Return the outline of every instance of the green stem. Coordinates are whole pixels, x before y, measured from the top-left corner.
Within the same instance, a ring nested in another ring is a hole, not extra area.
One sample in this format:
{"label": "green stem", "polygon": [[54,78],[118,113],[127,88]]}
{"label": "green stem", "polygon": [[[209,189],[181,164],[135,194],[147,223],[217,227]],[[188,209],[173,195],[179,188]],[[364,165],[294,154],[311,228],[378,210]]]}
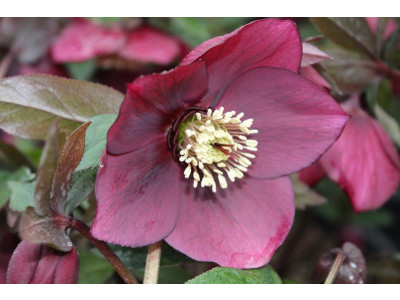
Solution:
{"label": "green stem", "polygon": [[108,260],[125,283],[130,284],[137,284],[138,282],[134,276],[127,268],[122,262],[116,254],[110,249],[106,243],[98,240],[93,237],[90,232],[90,228],[84,223],[75,219],[71,219],[71,228],[78,230],[81,234],[87,238],[105,257]]}
{"label": "green stem", "polygon": [[346,257],[343,253],[339,252],[336,257],[334,262],[326,279],[324,283],[325,284],[333,284],[339,272],[341,266]]}
{"label": "green stem", "polygon": [[156,284],[158,281],[159,272],[161,256],[162,242],[163,241],[161,241],[154,244],[148,246],[148,252],[147,256],[146,263],[144,278],[144,284]]}

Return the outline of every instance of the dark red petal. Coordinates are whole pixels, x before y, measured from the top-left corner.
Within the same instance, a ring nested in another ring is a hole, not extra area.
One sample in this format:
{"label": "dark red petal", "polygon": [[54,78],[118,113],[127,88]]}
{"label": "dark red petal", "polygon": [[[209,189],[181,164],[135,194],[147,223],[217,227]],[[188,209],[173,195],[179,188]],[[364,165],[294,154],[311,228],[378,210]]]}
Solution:
{"label": "dark red petal", "polygon": [[[294,204],[292,187],[289,179],[287,177],[274,180],[266,180],[248,179],[232,184],[225,190],[218,190],[215,195],[207,189],[198,190],[197,198],[192,187],[188,185],[184,191],[181,200],[181,207],[176,227],[166,240],[173,247],[196,260],[216,262],[222,266],[238,268],[257,268],[268,263],[275,251],[281,244],[287,235],[292,225],[294,214]],[[207,190],[211,194],[207,196]]]}
{"label": "dark red petal", "polygon": [[223,43],[229,38],[237,34],[244,26],[241,26],[232,32],[224,35],[215,37],[205,41],[188,53],[184,58],[180,64],[180,65],[184,65],[189,64],[193,62],[210,49],[218,45]]}
{"label": "dark red petal", "polygon": [[112,54],[122,47],[125,41],[125,34],[120,28],[106,28],[88,21],[84,21],[80,20],[72,23],[65,28],[60,35],[60,36],[52,46],[51,51],[54,62],[63,62],[82,61],[94,58],[99,55]]}
{"label": "dark red petal", "polygon": [[344,107],[352,116],[339,139],[326,154],[322,156],[321,163],[326,172],[331,179],[341,185],[341,186],[349,196],[356,211],[365,211],[375,209],[384,204],[394,193],[398,187],[400,179],[400,161],[399,156],[395,147],[387,134],[380,124],[358,107],[352,107],[345,104]]}
{"label": "dark red petal", "polygon": [[92,226],[92,233],[94,237],[112,243],[129,246],[144,246],[162,240],[171,232],[175,225],[179,209],[180,193],[180,178],[183,171],[172,159],[171,154],[167,148],[166,139],[160,139],[144,147],[133,152],[121,155],[107,154],[97,176],[95,190],[98,203],[96,216]]}
{"label": "dark red petal", "polygon": [[123,154],[140,148],[152,141],[161,137],[165,137],[169,126],[190,103],[201,98],[207,87],[207,71],[203,62],[196,62],[189,65],[176,68],[169,72],[140,77],[128,86],[128,93],[121,107],[119,115],[116,121],[111,127],[108,133],[108,151],[113,154]]}
{"label": "dark red petal", "polygon": [[22,241],[15,250],[9,264],[7,275],[7,283],[12,284],[26,284],[30,283],[35,284],[72,284],[77,282],[79,270],[79,261],[77,252],[75,248],[67,253],[57,251],[49,247],[39,244],[30,244],[24,241]]}
{"label": "dark red petal", "polygon": [[150,27],[145,26],[132,31],[127,35],[127,39],[124,46],[118,51],[119,55],[126,59],[143,63],[153,63],[161,65],[169,65],[178,57],[181,51],[181,46],[179,41],[174,37]]}
{"label": "dark red petal", "polygon": [[325,177],[325,172],[320,162],[318,161],[311,165],[299,171],[299,179],[303,182],[310,186],[313,186],[317,184],[321,179]]}
{"label": "dark red petal", "polygon": [[323,90],[297,74],[283,69],[265,68],[259,68],[247,72],[236,79],[223,95],[219,105],[225,107],[225,111],[235,110],[237,113],[244,112],[243,120],[249,118],[254,118],[254,128],[260,131],[251,137],[259,142],[253,165],[249,167],[248,174],[258,178],[274,178],[295,172],[309,165],[318,159],[337,139],[348,119],[347,115],[337,103]]}
{"label": "dark red petal", "polygon": [[[230,35],[221,37],[220,39],[214,39],[206,47],[216,44],[198,58],[205,61],[209,75],[209,87],[207,95],[203,102],[205,106],[210,104],[214,106],[227,86],[239,75],[251,69],[259,67],[271,67],[282,68],[297,72],[299,68],[302,56],[302,44],[296,26],[292,21],[271,19],[266,19],[253,22],[241,28]],[[199,52],[204,51],[203,47],[193,51]],[[193,59],[198,54],[189,54]],[[187,63],[191,60],[187,59],[183,63]]]}

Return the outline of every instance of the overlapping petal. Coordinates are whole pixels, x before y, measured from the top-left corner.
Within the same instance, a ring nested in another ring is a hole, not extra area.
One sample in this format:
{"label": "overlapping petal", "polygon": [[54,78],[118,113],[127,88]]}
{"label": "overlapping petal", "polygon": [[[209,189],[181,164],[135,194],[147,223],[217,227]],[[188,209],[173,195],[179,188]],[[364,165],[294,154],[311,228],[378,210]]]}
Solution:
{"label": "overlapping petal", "polygon": [[[200,59],[205,61],[209,75],[209,81],[208,92],[203,102],[205,106],[211,105],[212,106],[217,102],[227,86],[238,76],[248,70],[259,67],[273,67],[287,69],[296,72],[298,71],[302,57],[302,46],[300,37],[295,24],[291,21],[286,20],[266,19],[253,22],[240,28],[232,33],[212,40],[206,44],[203,44],[187,56],[183,63],[187,64],[196,59]],[[207,47],[211,47],[206,51]]]}
{"label": "overlapping petal", "polygon": [[179,67],[167,73],[157,74],[141,77],[128,86],[128,93],[121,107],[119,116],[108,132],[108,143],[107,145],[109,153],[118,154],[126,153],[140,148],[152,141],[166,135],[167,129],[178,115],[184,110],[184,108],[194,102],[198,101],[205,92],[207,87],[207,71],[203,62],[198,62],[185,66]]}
{"label": "overlapping petal", "polygon": [[77,282],[79,269],[79,261],[77,252],[75,248],[67,253],[57,251],[49,247],[39,244],[30,244],[24,241],[22,241],[16,249],[10,261],[7,276],[7,283],[12,284],[51,284],[72,284]]}
{"label": "overlapping petal", "polygon": [[314,186],[315,185],[326,175],[324,170],[320,162],[318,161],[311,165],[299,171],[299,179],[303,182],[310,186]]}
{"label": "overlapping petal", "polygon": [[264,180],[250,179],[237,182],[228,189],[214,194],[207,189],[197,190],[196,194],[190,185],[183,185],[181,205],[178,221],[174,230],[166,239],[171,246],[197,260],[204,261],[213,261],[222,266],[242,268],[255,268],[266,264],[283,241],[291,227],[294,215],[294,204],[292,187],[289,179],[287,177],[273,180]]}
{"label": "overlapping petal", "polygon": [[348,119],[347,115],[342,109],[326,92],[302,77],[288,70],[269,68],[258,68],[247,72],[239,77],[228,87],[219,104],[229,111],[243,112],[245,117],[254,119],[253,127],[260,131],[253,136],[258,142],[258,150],[253,164],[249,169],[248,174],[258,178],[274,178],[296,172],[317,160],[335,141],[343,129]]}
{"label": "overlapping petal", "polygon": [[384,204],[396,190],[399,184],[400,178],[400,160],[396,149],[389,137],[380,124],[359,108],[347,105],[345,105],[346,110],[352,116],[339,139],[334,145],[321,159],[321,163],[324,169],[330,178],[341,186],[349,196],[356,211],[363,211],[375,209]]}
{"label": "overlapping petal", "polygon": [[138,150],[121,155],[107,154],[103,160],[104,166],[100,168],[96,181],[95,187],[98,204],[96,216],[92,226],[92,233],[94,237],[113,243],[130,246],[144,246],[158,241],[166,237],[174,228],[178,215],[180,199],[180,186],[181,168],[173,161],[165,139],[159,139]]}

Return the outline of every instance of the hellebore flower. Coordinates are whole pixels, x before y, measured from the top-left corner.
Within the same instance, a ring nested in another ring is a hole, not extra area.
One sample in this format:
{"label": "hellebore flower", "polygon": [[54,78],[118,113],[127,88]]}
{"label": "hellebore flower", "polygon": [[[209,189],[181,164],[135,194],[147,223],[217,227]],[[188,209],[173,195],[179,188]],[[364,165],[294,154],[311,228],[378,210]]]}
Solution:
{"label": "hellebore flower", "polygon": [[121,245],[136,247],[150,244],[165,239],[171,246],[197,260],[215,262],[223,266],[242,268],[254,268],[266,264],[285,238],[292,225],[295,210],[291,183],[287,175],[312,163],[331,146],[340,134],[348,118],[342,109],[326,92],[298,74],[302,55],[302,44],[295,24],[290,21],[267,19],[253,22],[229,34],[206,41],[191,52],[176,69],[168,72],[140,77],[130,84],[118,118],[108,132],[107,148],[101,162],[95,188],[99,207],[91,231],[96,238]]}
{"label": "hellebore flower", "polygon": [[163,66],[170,65],[173,61],[181,56],[185,46],[176,38],[149,26],[143,25],[133,29],[124,29],[120,26],[108,27],[103,26],[84,19],[76,19],[65,27],[58,38],[52,46],[52,56],[55,61],[60,63],[84,61],[102,56],[115,55],[125,60],[143,63],[151,63]]}
{"label": "hellebore flower", "polygon": [[355,211],[366,211],[375,209],[383,205],[395,192],[398,187],[400,180],[400,159],[396,149],[390,138],[382,126],[354,103],[353,99],[341,105],[344,109],[351,117],[338,141],[325,153],[317,163],[305,169],[300,172],[300,179],[306,183],[313,185],[326,173],[330,179],[339,184],[348,195]]}
{"label": "hellebore flower", "polygon": [[[397,28],[397,24],[395,20],[392,18],[386,18],[387,20],[386,29],[385,27],[384,35],[384,39],[387,39],[393,32]],[[373,34],[376,34],[378,27],[379,18],[377,17],[367,17],[365,18]]]}

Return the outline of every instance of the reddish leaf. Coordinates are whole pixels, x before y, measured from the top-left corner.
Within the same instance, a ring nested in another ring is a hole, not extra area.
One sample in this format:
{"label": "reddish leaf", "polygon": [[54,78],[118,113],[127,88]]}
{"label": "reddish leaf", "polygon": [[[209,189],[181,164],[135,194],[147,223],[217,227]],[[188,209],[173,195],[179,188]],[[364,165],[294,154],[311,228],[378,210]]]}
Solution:
{"label": "reddish leaf", "polygon": [[66,230],[69,225],[69,219],[62,216],[40,216],[36,214],[33,208],[29,207],[22,215],[20,223],[20,235],[23,240],[32,243],[41,243],[52,246],[58,250],[66,252],[70,251],[73,245]]}
{"label": "reddish leaf", "polygon": [[49,128],[57,117],[61,118],[60,123],[60,131],[69,133],[73,131],[80,123],[87,122],[93,117],[100,114],[117,113],[124,96],[116,91],[108,87],[93,83],[47,75],[29,75],[27,76],[17,76],[4,79],[0,84],[0,128],[7,132],[24,138],[37,139],[44,139]]}
{"label": "reddish leaf", "polygon": [[44,243],[52,246],[61,251],[70,251],[72,247],[72,243],[66,231],[69,224],[69,218],[65,216],[65,203],[68,196],[72,178],[72,174],[80,162],[84,151],[86,130],[90,123],[86,123],[78,128],[67,140],[63,149],[60,160],[55,168],[55,161],[57,160],[60,146],[59,136],[55,127],[50,130],[46,147],[39,172],[41,180],[37,188],[35,208],[28,208],[22,217],[20,225],[20,234],[23,239],[32,243]]}
{"label": "reddish leaf", "polygon": [[59,162],[58,163],[54,176],[51,195],[50,196],[50,206],[53,212],[64,214],[65,212],[65,203],[68,196],[72,178],[72,174],[81,161],[85,147],[85,139],[86,131],[90,124],[90,122],[88,122],[79,127],[79,128],[70,135],[66,142]]}
{"label": "reddish leaf", "polygon": [[330,39],[334,42],[348,49],[373,57],[375,48],[374,38],[367,22],[365,18],[357,17],[348,18],[344,17],[331,17],[315,18],[310,18],[310,19],[326,37]]}
{"label": "reddish leaf", "polygon": [[314,64],[319,63],[325,60],[329,60],[333,58],[318,48],[314,46],[311,44],[303,42],[302,44],[303,48],[303,54],[301,63],[301,67],[303,68]]}

